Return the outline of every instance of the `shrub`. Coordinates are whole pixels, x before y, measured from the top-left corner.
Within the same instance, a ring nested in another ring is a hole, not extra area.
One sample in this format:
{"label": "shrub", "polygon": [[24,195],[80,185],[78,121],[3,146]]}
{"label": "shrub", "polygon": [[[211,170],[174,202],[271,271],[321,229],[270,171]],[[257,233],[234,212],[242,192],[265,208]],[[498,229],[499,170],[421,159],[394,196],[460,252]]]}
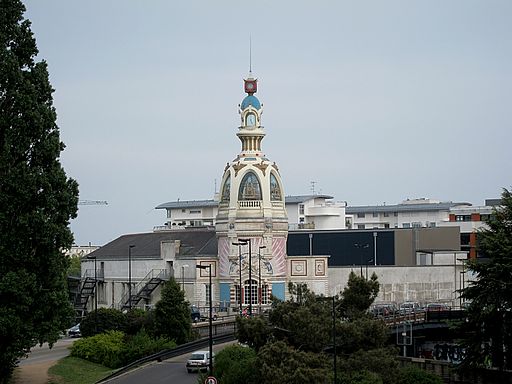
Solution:
{"label": "shrub", "polygon": [[122,353],[124,345],[124,333],[119,331],[106,331],[108,332],[89,337],[83,338],[74,342],[71,348],[71,356],[78,357],[93,362],[98,363],[111,368],[117,368],[123,365],[122,357]]}
{"label": "shrub", "polygon": [[162,350],[175,348],[176,343],[164,338],[152,339],[143,329],[134,336],[126,336],[122,331],[110,331],[90,337],[83,338],[75,342],[71,349],[71,356],[77,357],[112,368],[117,368],[128,364],[138,359],[158,352]]}
{"label": "shrub", "polygon": [[151,320],[151,316],[149,316],[149,312],[139,308],[134,308],[126,313],[126,326],[125,333],[128,335],[135,335],[140,332],[143,328],[147,328],[148,325]]}
{"label": "shrub", "polygon": [[143,357],[151,355],[166,349],[171,349],[176,347],[176,342],[163,338],[153,338],[143,329],[136,334],[137,335],[125,337],[125,343],[123,348],[121,360],[122,360],[123,364],[127,364]]}
{"label": "shrub", "polygon": [[101,308],[96,311],[91,312],[80,322],[80,328],[82,336],[86,337],[112,330],[115,330],[125,332],[127,325],[127,316],[117,309],[107,308]]}

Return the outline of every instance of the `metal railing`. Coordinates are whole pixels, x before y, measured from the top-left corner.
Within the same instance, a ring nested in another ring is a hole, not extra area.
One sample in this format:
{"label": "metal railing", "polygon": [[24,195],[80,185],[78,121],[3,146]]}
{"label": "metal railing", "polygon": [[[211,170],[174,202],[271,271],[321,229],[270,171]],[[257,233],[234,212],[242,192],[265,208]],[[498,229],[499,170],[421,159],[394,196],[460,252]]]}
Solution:
{"label": "metal railing", "polygon": [[132,290],[132,296],[133,297],[129,298],[130,291],[125,292],[121,299],[118,303],[117,307],[120,309],[130,300],[135,297],[141,292],[148,282],[152,279],[169,280],[170,276],[170,272],[166,269],[152,269]]}

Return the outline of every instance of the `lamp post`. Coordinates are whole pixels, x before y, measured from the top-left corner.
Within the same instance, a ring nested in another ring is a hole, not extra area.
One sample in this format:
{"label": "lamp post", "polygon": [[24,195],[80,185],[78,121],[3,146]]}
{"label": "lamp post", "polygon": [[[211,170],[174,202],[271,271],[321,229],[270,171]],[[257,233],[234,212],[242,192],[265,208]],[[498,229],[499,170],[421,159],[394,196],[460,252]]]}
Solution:
{"label": "lamp post", "polygon": [[258,253],[258,285],[259,283],[258,292],[258,297],[259,311],[260,316],[261,314],[262,294],[261,275],[261,250],[266,248],[266,246],[259,246]]}
{"label": "lamp post", "polygon": [[374,246],[374,257],[373,259],[375,267],[377,264],[377,237],[378,233],[375,231],[373,232]]}
{"label": "lamp post", "polygon": [[252,239],[249,238],[245,239],[239,239],[239,241],[249,245],[249,317],[252,317],[252,261],[251,244],[251,240]]}
{"label": "lamp post", "polygon": [[244,242],[233,242],[232,245],[238,246],[239,252],[239,314],[241,317],[242,313],[242,259],[241,246],[247,244]]}
{"label": "lamp post", "polygon": [[362,249],[370,247],[369,246],[369,244],[363,244],[355,243],[354,246],[355,248],[359,249],[360,267],[360,277],[363,277],[363,271],[362,256],[363,252]]}
{"label": "lamp post", "polygon": [[209,367],[209,375],[213,375],[213,350],[212,327],[212,281],[211,264],[206,265],[196,265],[196,269],[208,269],[209,275],[209,363],[208,361]]}
{"label": "lamp post", "polygon": [[368,280],[368,264],[373,262],[374,261],[373,259],[369,259],[368,261],[367,259],[366,266],[366,280]]}
{"label": "lamp post", "polygon": [[136,246],[132,245],[129,245],[128,254],[128,264],[129,262],[128,269],[128,282],[129,286],[128,288],[129,298],[128,296],[129,309],[131,312],[132,306],[132,295],[131,293],[132,289],[132,285],[131,276],[132,278],[131,269],[131,250]]}
{"label": "lamp post", "polygon": [[185,291],[185,285],[184,272],[185,268],[187,268],[190,266],[186,264],[184,265],[182,265],[182,289],[184,293]]}
{"label": "lamp post", "polygon": [[87,259],[94,260],[94,278],[95,282],[94,287],[94,301],[95,315],[94,319],[95,323],[95,333],[97,333],[97,306],[98,302],[97,297],[98,292],[97,291],[97,260],[96,256],[87,256]]}

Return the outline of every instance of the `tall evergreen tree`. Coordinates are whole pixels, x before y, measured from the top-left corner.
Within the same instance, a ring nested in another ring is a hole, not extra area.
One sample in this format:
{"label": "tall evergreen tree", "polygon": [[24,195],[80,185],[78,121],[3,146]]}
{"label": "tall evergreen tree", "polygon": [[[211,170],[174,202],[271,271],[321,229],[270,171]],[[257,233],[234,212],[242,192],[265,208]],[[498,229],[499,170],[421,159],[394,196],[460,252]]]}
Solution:
{"label": "tall evergreen tree", "polygon": [[166,282],[162,289],[160,301],[156,302],[154,313],[154,327],[153,332],[155,336],[162,336],[175,341],[178,344],[183,344],[189,340],[191,333],[191,323],[192,325],[190,305],[185,299],[184,294],[180,286],[173,278]]}
{"label": "tall evergreen tree", "polygon": [[481,260],[471,260],[468,264],[469,270],[476,274],[476,279],[462,292],[462,296],[470,302],[468,313],[468,321],[462,325],[463,329],[469,337],[465,340],[466,354],[464,365],[473,366],[491,365],[501,369],[505,368],[512,369],[512,223],[512,193],[504,188],[502,195],[501,206],[494,209],[493,213],[486,222],[487,227],[478,231],[477,238],[479,253],[485,257]]}
{"label": "tall evergreen tree", "polygon": [[12,372],[15,362],[37,343],[56,341],[61,331],[67,327],[72,312],[67,296],[65,275],[68,265],[68,260],[63,251],[71,246],[73,238],[69,226],[70,219],[76,217],[78,197],[78,184],[67,177],[58,159],[64,146],[60,140],[52,98],[53,89],[50,85],[46,62],[34,62],[38,51],[30,27],[30,22],[23,19],[24,5],[18,0],[0,0],[0,382],[5,382]]}

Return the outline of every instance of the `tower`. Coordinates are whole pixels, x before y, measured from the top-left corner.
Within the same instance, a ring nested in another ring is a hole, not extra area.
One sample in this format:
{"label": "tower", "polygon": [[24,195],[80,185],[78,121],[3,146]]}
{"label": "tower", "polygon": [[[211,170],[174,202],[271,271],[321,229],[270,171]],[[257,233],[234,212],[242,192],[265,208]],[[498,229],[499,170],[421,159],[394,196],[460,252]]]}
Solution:
{"label": "tower", "polygon": [[[241,300],[243,306],[269,304],[270,293],[284,293],[286,277],[286,243],[288,231],[288,221],[286,213],[284,191],[278,166],[264,155],[261,148],[262,141],[265,136],[264,128],[261,124],[263,106],[255,95],[258,83],[251,73],[244,81],[244,89],[247,94],[239,106],[240,124],[237,135],[241,142],[241,150],[234,160],[226,164],[221,183],[219,208],[216,220],[216,230],[218,241],[220,300],[222,305],[228,303],[232,306],[238,306]],[[244,238],[249,244],[243,246],[238,243]]]}

